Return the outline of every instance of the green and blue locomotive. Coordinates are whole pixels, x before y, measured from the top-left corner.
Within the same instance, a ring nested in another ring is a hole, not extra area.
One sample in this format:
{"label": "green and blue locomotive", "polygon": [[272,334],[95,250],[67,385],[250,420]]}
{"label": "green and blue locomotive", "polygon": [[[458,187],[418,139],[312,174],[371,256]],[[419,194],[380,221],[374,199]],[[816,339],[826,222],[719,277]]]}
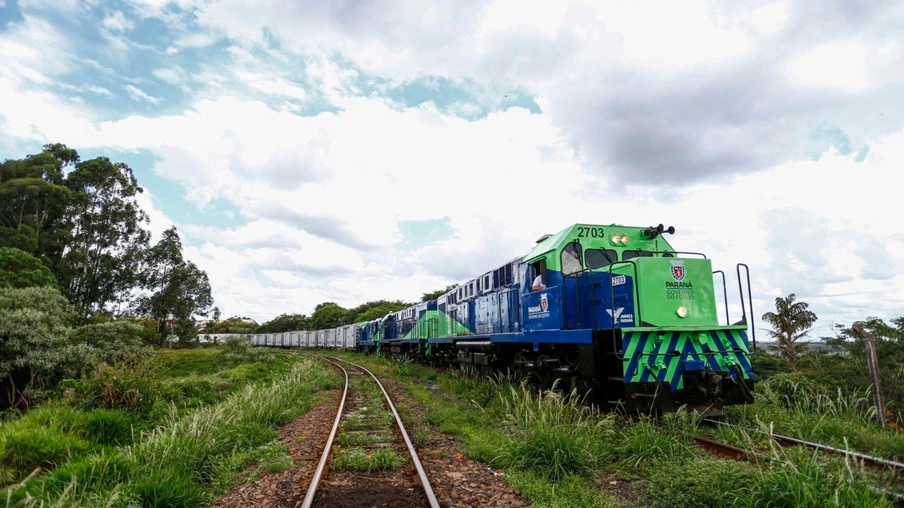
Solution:
{"label": "green and blue locomotive", "polygon": [[[591,392],[592,399],[605,408],[647,412],[669,412],[683,406],[708,414],[719,414],[725,406],[752,401],[754,384],[748,336],[749,325],[744,297],[745,281],[749,304],[750,283],[746,265],[737,265],[742,314],[740,321],[730,325],[724,272],[713,270],[711,261],[704,254],[676,252],[662,234],[674,234],[674,228],[575,224],[553,235],[543,235],[527,254],[470,280],[437,298],[358,326],[357,350],[443,365],[459,364],[489,373],[513,372],[548,387],[556,378]],[[725,320],[721,325],[717,299],[724,298]],[[717,295],[716,275],[721,279],[722,295]]]}

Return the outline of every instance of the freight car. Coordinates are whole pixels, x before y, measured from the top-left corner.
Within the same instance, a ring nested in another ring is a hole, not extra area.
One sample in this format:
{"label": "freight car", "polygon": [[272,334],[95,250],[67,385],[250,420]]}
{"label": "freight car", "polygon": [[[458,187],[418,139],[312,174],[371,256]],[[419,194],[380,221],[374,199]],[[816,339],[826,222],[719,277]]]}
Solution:
{"label": "freight car", "polygon": [[[301,347],[338,348],[423,362],[438,366],[461,365],[484,373],[510,372],[548,388],[556,378],[583,391],[589,390],[594,401],[604,409],[663,413],[685,406],[708,415],[720,414],[725,406],[748,403],[753,400],[754,376],[750,356],[745,288],[752,311],[749,273],[745,264],[736,265],[742,317],[737,323],[730,323],[725,273],[714,269],[705,254],[676,251],[662,235],[675,233],[675,228],[575,224],[555,234],[541,237],[528,253],[468,281],[445,294],[375,320],[334,329],[295,333],[309,334]],[[255,335],[254,344],[286,346],[286,341]],[[725,324],[719,324],[718,295],[724,302]],[[716,294],[716,275],[721,281],[722,295]],[[750,327],[755,348],[755,331]]]}

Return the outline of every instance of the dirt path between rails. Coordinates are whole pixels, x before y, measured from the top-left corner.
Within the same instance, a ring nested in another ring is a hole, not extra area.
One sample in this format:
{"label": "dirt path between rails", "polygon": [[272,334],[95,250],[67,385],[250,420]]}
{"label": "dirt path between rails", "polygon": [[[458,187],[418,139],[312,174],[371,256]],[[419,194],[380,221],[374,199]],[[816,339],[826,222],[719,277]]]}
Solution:
{"label": "dirt path between rails", "polygon": [[296,463],[295,467],[285,471],[263,475],[256,481],[235,487],[232,492],[219,498],[209,506],[218,508],[277,507],[295,507],[301,505],[320,458],[323,449],[332,427],[342,394],[341,390],[328,391],[329,400],[315,407],[291,423],[282,428],[279,438],[290,446],[289,455]]}
{"label": "dirt path between rails", "polygon": [[[426,409],[408,393],[403,384],[385,376],[378,376],[396,404],[407,408],[401,415],[440,505],[444,508],[500,507],[523,508],[532,506],[519,491],[503,483],[492,470],[482,463],[464,456],[458,451],[457,438],[442,433],[425,422]],[[329,399],[284,427],[279,438],[290,446],[289,455],[297,464],[289,470],[263,475],[258,480],[236,486],[230,493],[217,499],[210,507],[218,508],[259,507],[299,507],[303,501],[333,423],[341,395],[341,390],[329,391]],[[424,498],[414,467],[408,464],[395,470],[367,474],[373,481],[369,486],[344,481],[348,472],[328,471],[318,490],[315,505],[337,507],[418,508],[423,502],[410,503]],[[419,429],[418,439],[414,438],[415,427]]]}
{"label": "dirt path between rails", "polygon": [[[465,456],[458,451],[457,438],[440,432],[426,422],[426,410],[422,404],[409,394],[402,383],[381,375],[381,381],[398,407],[404,405],[406,410],[399,408],[400,414],[407,426],[409,435],[414,434],[415,426],[427,434],[414,444],[440,505],[445,508],[509,507],[514,508],[531,507],[530,501],[519,491],[503,483],[494,471],[484,464]],[[414,415],[407,418],[405,412]]]}
{"label": "dirt path between rails", "polygon": [[[417,478],[417,473],[397,426],[382,395],[371,378],[352,366],[349,370],[350,388],[341,425],[329,467],[321,481],[313,502],[313,507],[346,508],[372,507],[377,508],[429,508],[429,504]],[[380,452],[390,452],[406,463],[387,470],[369,472],[364,470],[342,469],[342,455],[349,454],[353,449],[374,460]],[[342,447],[343,438],[364,440]]]}

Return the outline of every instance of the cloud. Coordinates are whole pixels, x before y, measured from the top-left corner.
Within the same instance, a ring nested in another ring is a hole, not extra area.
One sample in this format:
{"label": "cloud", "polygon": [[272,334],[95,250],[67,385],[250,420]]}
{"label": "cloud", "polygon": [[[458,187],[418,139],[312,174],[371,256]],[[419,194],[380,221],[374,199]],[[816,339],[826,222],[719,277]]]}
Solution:
{"label": "cloud", "polygon": [[160,102],[160,98],[154,97],[149,95],[142,90],[133,85],[126,85],[125,88],[128,93],[132,98],[133,100],[140,101],[144,101],[149,102],[153,104]]}
{"label": "cloud", "polygon": [[126,18],[124,14],[120,11],[114,11],[114,12],[105,16],[101,24],[108,30],[115,32],[125,32],[132,31],[135,26],[134,22]]}
{"label": "cloud", "polygon": [[[864,309],[888,317],[900,312],[904,279],[889,268],[904,263],[904,246],[885,204],[896,202],[895,171],[904,161],[901,66],[904,50],[896,40],[903,13],[898,3],[846,4],[831,10],[812,0],[747,6],[696,1],[656,8],[619,2],[526,4],[500,0],[453,4],[430,1],[413,10],[404,2],[325,4],[275,2],[129,0],[122,17],[98,11],[96,23],[117,37],[126,29],[140,35],[145,25],[166,26],[156,43],[170,55],[124,83],[114,54],[54,58],[59,48],[72,47],[62,30],[28,11],[0,35],[0,48],[11,64],[0,69],[0,126],[4,145],[62,141],[81,150],[148,150],[157,157],[152,176],[184,192],[182,205],[200,217],[178,225],[186,240],[186,255],[210,273],[218,305],[225,311],[267,319],[286,311],[308,312],[328,299],[350,305],[377,298],[417,299],[421,293],[476,276],[526,252],[539,236],[576,222],[674,225],[679,232],[669,239],[678,249],[704,252],[729,275],[729,295],[738,294],[733,265],[742,260],[751,266],[757,315],[771,308],[773,298],[794,291],[826,320],[863,318]],[[78,103],[54,92],[92,91],[103,98],[111,83],[124,85],[130,98],[112,114],[95,109],[90,96]],[[407,246],[404,224],[443,220],[444,234]],[[201,226],[213,203],[227,202],[244,226]],[[177,85],[184,93],[184,104],[155,97],[150,83]],[[83,69],[90,78],[72,89],[59,85],[60,77]],[[425,100],[386,95],[422,84]],[[504,94],[537,102],[540,112],[510,105]],[[437,105],[450,88],[462,96]],[[736,300],[732,302],[733,322],[740,315]]]}

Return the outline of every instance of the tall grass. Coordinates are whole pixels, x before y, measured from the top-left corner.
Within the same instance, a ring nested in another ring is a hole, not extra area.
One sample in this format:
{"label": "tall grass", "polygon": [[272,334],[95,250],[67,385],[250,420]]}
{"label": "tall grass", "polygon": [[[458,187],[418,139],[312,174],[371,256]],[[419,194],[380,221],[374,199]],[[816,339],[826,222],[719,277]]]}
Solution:
{"label": "tall grass", "polygon": [[311,407],[318,391],[337,386],[337,379],[318,362],[297,363],[285,377],[263,386],[250,385],[216,405],[204,407],[184,416],[172,419],[156,429],[144,433],[137,443],[106,456],[92,456],[68,467],[58,469],[50,476],[23,483],[7,491],[6,496],[9,504],[26,507],[118,505],[195,507],[209,501],[212,494],[206,487],[216,482],[216,476],[223,462],[234,461],[234,457],[248,449],[265,445],[272,440],[280,426]]}
{"label": "tall grass", "polygon": [[516,386],[508,385],[508,390],[500,389],[499,400],[504,417],[503,423],[514,435],[514,442],[500,453],[499,458],[501,463],[519,470],[528,471],[555,482],[571,475],[590,476],[596,467],[596,450],[607,434],[612,434],[611,420],[601,419],[595,411],[588,407],[575,391],[565,395],[556,392],[555,388],[537,395],[523,383]]}

